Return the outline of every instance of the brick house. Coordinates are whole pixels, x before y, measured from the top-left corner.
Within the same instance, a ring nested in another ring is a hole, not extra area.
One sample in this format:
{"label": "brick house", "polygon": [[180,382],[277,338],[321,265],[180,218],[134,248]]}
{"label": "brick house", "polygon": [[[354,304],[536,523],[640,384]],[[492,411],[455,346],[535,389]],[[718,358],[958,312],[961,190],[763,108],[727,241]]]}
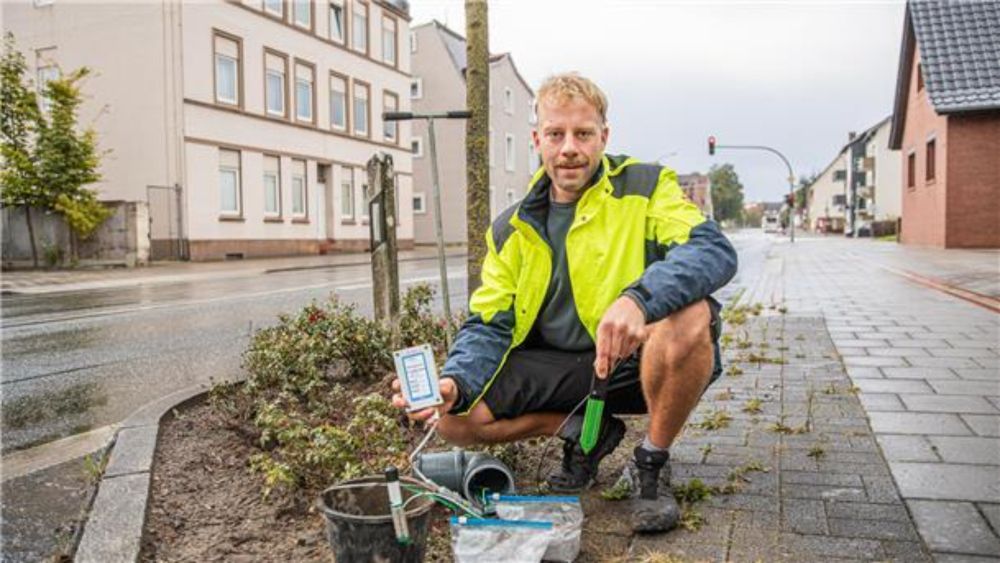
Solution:
{"label": "brick house", "polygon": [[1000,3],[988,2],[911,1],[906,6],[890,144],[891,148],[901,150],[903,187],[902,192],[902,243],[952,248],[1000,248],[1000,64]]}

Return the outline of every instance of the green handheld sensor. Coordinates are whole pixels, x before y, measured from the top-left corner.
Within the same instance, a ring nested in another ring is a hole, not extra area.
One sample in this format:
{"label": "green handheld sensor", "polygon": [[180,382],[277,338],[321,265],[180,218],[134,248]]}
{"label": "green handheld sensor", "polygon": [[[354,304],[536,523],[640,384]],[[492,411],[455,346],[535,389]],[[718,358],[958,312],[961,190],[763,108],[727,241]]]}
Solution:
{"label": "green handheld sensor", "polygon": [[581,448],[585,454],[589,454],[596,446],[600,432],[608,385],[610,378],[610,374],[605,378],[599,378],[595,376],[592,382],[592,387],[587,401],[580,441]]}

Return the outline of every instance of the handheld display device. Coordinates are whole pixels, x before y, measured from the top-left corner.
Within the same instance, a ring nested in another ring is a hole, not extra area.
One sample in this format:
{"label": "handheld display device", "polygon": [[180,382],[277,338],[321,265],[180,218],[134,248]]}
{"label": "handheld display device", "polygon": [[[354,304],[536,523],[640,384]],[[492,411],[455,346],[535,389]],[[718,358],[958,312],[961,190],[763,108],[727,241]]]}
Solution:
{"label": "handheld display device", "polygon": [[411,412],[442,404],[443,400],[440,391],[439,381],[432,350],[428,344],[417,346],[393,352],[397,375],[400,381],[401,392],[408,405],[407,410]]}

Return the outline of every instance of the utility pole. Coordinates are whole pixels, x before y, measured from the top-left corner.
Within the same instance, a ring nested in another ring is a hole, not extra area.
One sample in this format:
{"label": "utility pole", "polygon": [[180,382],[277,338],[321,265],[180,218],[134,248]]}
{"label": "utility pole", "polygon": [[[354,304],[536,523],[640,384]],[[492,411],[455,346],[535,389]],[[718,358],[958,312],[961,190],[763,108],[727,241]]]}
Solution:
{"label": "utility pole", "polygon": [[490,222],[489,189],[489,88],[488,8],[486,0],[465,0],[467,62],[466,77],[467,95],[467,106],[473,115],[466,125],[467,201],[467,287],[470,298],[480,284],[482,262],[487,252],[485,237]]}
{"label": "utility pole", "polygon": [[788,197],[790,208],[789,218],[790,238],[790,242],[795,243],[795,228],[794,224],[795,214],[795,189],[794,185],[795,179],[794,173],[788,160],[782,153],[775,149],[767,146],[759,145],[717,145],[715,136],[709,136],[708,141],[709,155],[714,155],[717,149],[752,150],[766,151],[776,155],[783,161],[787,168],[788,172],[789,193]]}

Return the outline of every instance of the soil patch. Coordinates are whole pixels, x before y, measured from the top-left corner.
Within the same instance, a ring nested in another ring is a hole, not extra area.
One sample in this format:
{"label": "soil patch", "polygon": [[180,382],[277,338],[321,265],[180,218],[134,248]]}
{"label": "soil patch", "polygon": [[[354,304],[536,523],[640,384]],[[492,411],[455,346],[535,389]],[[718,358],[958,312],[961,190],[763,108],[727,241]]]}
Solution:
{"label": "soil patch", "polygon": [[[224,422],[207,402],[198,402],[169,414],[162,423],[154,464],[149,508],[140,559],[146,561],[334,561],[325,536],[324,519],[315,508],[314,499],[297,500],[274,493],[266,499],[262,497],[262,478],[248,469],[248,457],[259,451],[248,442],[247,437]],[[603,529],[590,534],[586,530],[580,561],[595,561],[623,555],[627,549],[628,533],[620,538],[621,530],[606,536]],[[537,465],[544,444],[540,440],[518,445],[511,461],[517,475],[519,491],[537,493],[535,478]],[[426,561],[450,561],[450,535],[446,510],[438,506],[433,513]],[[586,513],[604,513],[614,520],[624,515],[608,514],[608,505],[598,497],[602,487],[596,487],[583,497]],[[604,486],[613,481],[624,460],[623,447],[601,468]],[[562,451],[556,439],[548,449],[541,476],[557,464]],[[445,444],[432,442],[431,449],[443,449]]]}

